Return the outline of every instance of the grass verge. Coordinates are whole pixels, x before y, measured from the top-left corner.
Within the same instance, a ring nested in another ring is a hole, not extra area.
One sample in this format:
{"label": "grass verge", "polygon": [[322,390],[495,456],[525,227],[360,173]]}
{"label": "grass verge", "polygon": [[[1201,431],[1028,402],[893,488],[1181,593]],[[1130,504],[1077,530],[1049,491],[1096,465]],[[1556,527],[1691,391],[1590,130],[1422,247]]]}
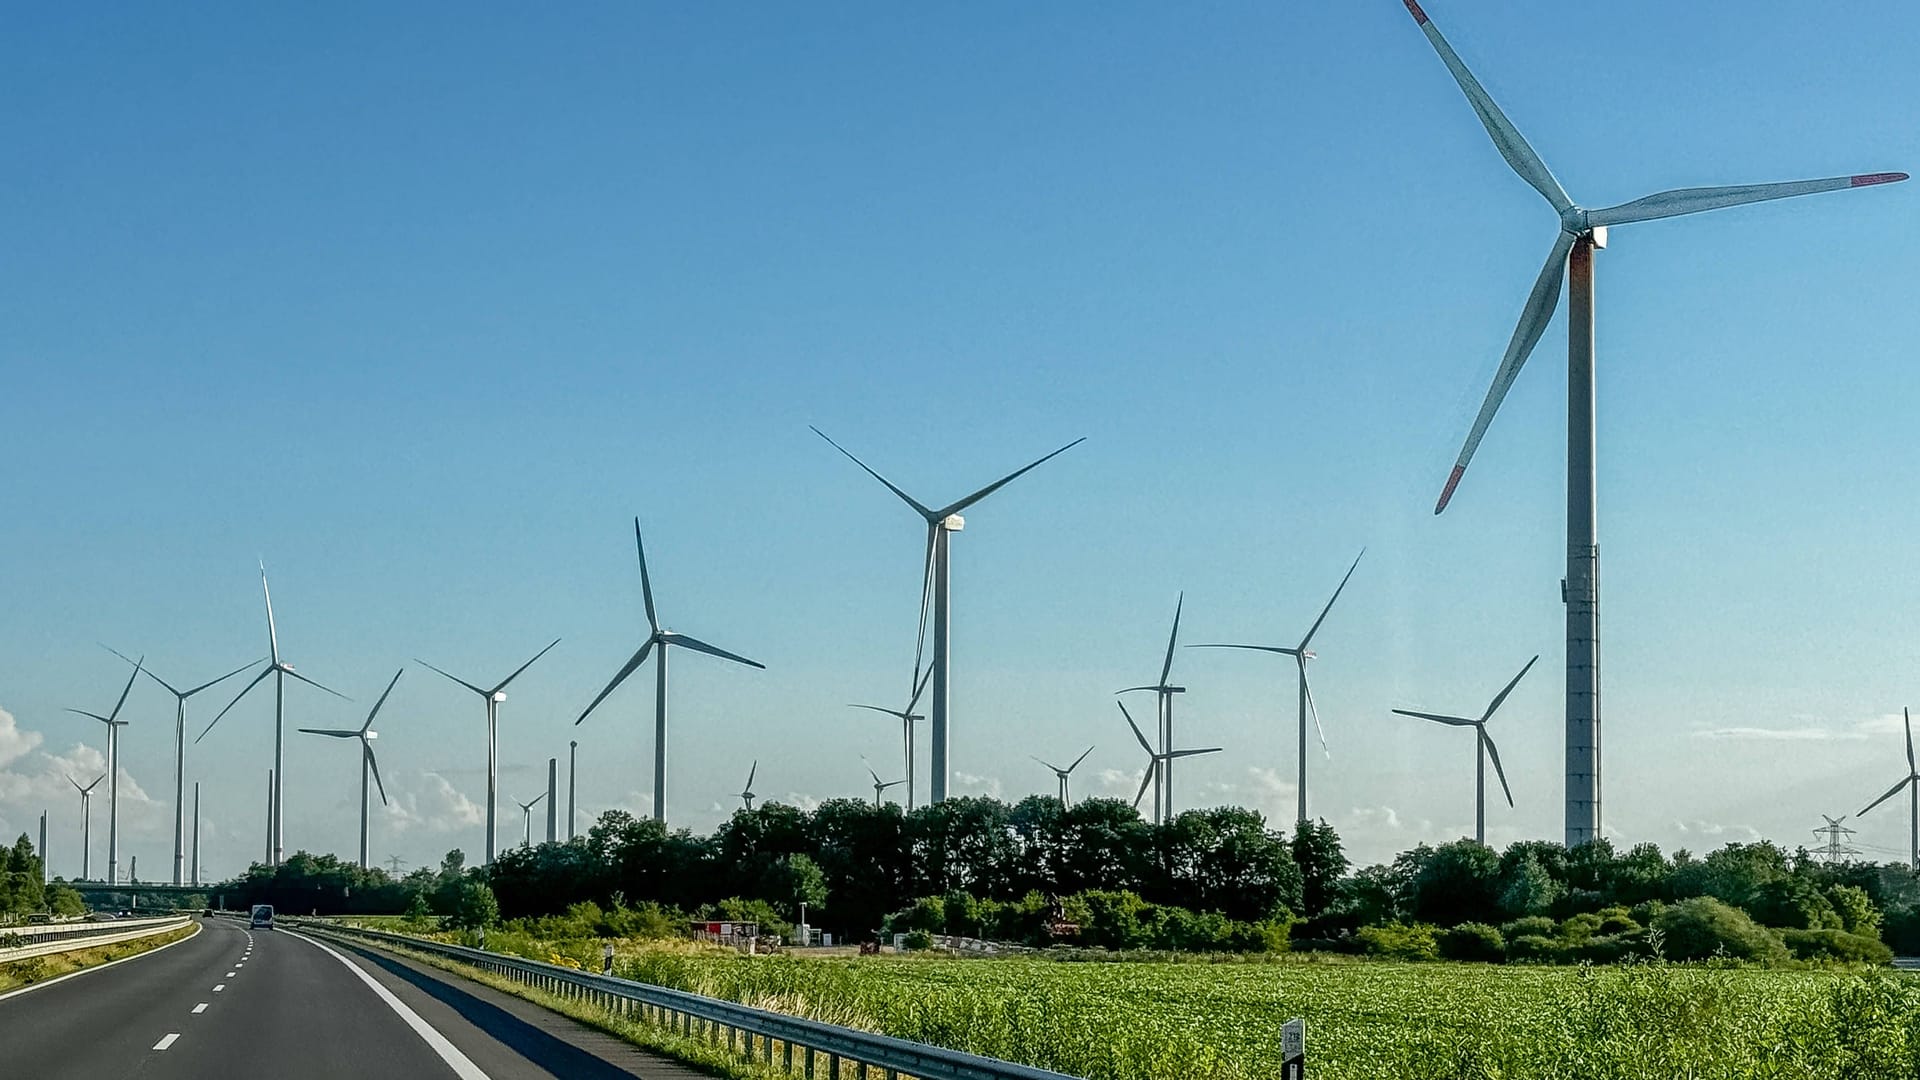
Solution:
{"label": "grass verge", "polygon": [[182,939],[198,932],[199,926],[195,924],[168,933],[86,949],[69,951],[27,958],[0,964],[0,992],[5,992],[139,954]]}

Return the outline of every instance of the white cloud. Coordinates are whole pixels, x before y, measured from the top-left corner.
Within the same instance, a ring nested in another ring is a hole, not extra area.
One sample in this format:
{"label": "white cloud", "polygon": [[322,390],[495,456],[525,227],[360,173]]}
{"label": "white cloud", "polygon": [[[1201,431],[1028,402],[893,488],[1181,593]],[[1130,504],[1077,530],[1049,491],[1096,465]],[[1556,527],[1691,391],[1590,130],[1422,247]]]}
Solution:
{"label": "white cloud", "polygon": [[954,794],[966,794],[983,795],[995,798],[1001,798],[1003,787],[1001,781],[997,778],[983,776],[957,771],[953,774],[954,786]]}
{"label": "white cloud", "polygon": [[1675,820],[1672,827],[1683,836],[1695,836],[1730,842],[1756,842],[1763,839],[1762,833],[1747,825],[1729,825],[1698,820],[1691,821]]}
{"label": "white cloud", "polygon": [[1867,737],[1862,731],[1841,731],[1825,727],[1811,726],[1788,728],[1736,727],[1699,730],[1692,733],[1694,738],[1752,741],[1814,741],[1859,740]]}
{"label": "white cloud", "polygon": [[6,767],[38,747],[44,739],[36,732],[29,732],[21,730],[12,714],[0,708],[0,768]]}
{"label": "white cloud", "polygon": [[485,809],[469,798],[438,772],[424,770],[418,774],[420,787],[390,791],[388,803],[382,811],[392,832],[398,834],[414,831],[437,834],[469,829],[485,824]]}

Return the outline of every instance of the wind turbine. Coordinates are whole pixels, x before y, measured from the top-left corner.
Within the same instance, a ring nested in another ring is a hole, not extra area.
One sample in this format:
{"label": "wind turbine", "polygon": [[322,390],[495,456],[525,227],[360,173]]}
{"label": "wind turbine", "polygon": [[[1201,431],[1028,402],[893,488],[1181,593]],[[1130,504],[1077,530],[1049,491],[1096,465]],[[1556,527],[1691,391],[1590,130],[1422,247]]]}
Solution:
{"label": "wind turbine", "polygon": [[[1155,751],[1122,703],[1116,702],[1137,740],[1149,756],[1149,766],[1133,801],[1136,810],[1149,784],[1155,780],[1170,761],[1176,758],[1222,752],[1220,747],[1207,748]],[[1171,807],[1166,807],[1164,813],[1160,802],[1156,800],[1154,823],[1158,825],[1172,819]]]}
{"label": "wind turbine", "polygon": [[[1171,749],[1172,731],[1173,696],[1185,692],[1186,687],[1169,684],[1171,663],[1176,646],[1184,596],[1183,591],[1178,598],[1172,627],[1158,684],[1126,688],[1116,693],[1147,691],[1155,693],[1156,697],[1159,751],[1163,756]],[[1155,807],[1155,821],[1169,819],[1172,815],[1171,808],[1173,800],[1171,758],[1156,758]]]}
{"label": "wind turbine", "polygon": [[655,820],[664,822],[668,668],[668,654],[671,647],[682,647],[762,670],[765,665],[686,635],[661,628],[652,596],[639,523],[636,516],[634,528],[645,610],[651,632],[635,653],[575,721],[576,725],[584,721],[601,702],[644,662],[651,650],[658,644],[660,650],[656,663],[656,716],[653,799]]}
{"label": "wind turbine", "polygon": [[1563,271],[1570,282],[1568,430],[1568,562],[1561,595],[1566,608],[1566,794],[1565,845],[1570,848],[1599,839],[1601,811],[1599,676],[1599,602],[1594,417],[1594,251],[1605,247],[1608,227],[1794,196],[1864,187],[1905,180],[1905,172],[1872,173],[1796,182],[1669,190],[1604,209],[1589,210],[1576,205],[1414,0],[1402,1],[1459,85],[1502,156],[1516,173],[1545,198],[1559,217],[1559,229],[1545,263],[1535,281],[1492,384],[1435,506],[1436,515],[1445,509],[1498,408],[1557,308]]}
{"label": "wind turbine", "polygon": [[487,757],[486,859],[489,864],[493,861],[497,853],[496,832],[498,772],[497,757],[497,733],[498,705],[506,700],[505,688],[530,666],[558,644],[560,639],[556,639],[492,688],[482,688],[459,678],[416,657],[416,662],[481,696],[485,702],[486,722]]}
{"label": "wind turbine", "polygon": [[752,789],[754,779],[757,773],[757,759],[751,765],[749,775],[739,797],[743,799],[744,809],[751,814],[756,796]]}
{"label": "wind turbine", "polygon": [[1069,776],[1091,752],[1094,747],[1090,746],[1069,766],[1062,768],[1035,756],[1031,758],[1054,772],[1058,782],[1058,797],[1064,810],[1070,805]]}
{"label": "wind turbine", "polygon": [[1910,713],[1903,708],[1908,766],[1908,775],[1854,816],[1861,817],[1905,788],[1909,789],[1910,801],[1910,867],[1920,872],[1920,769],[1916,764]]}
{"label": "wind turbine", "polygon": [[90,799],[92,791],[108,774],[104,774],[83,787],[68,774],[69,781],[81,795],[83,806],[83,865],[81,880],[90,880]]}
{"label": "wind turbine", "polygon": [[880,807],[882,803],[882,795],[886,789],[905,783],[906,781],[902,780],[882,781],[869,763],[868,765],[869,773],[873,780],[875,807]]}
{"label": "wind turbine", "polygon": [[270,652],[267,665],[214,719],[195,740],[196,744],[204,738],[220,720],[254,688],[272,674],[275,682],[274,729],[274,760],[268,824],[271,841],[271,864],[277,866],[281,861],[283,850],[282,794],[284,774],[283,762],[284,682],[289,676],[345,700],[346,696],[298,673],[280,657],[267,577],[263,562],[260,568],[268,625]]}
{"label": "wind turbine", "polygon": [[1325,755],[1330,756],[1311,691],[1306,664],[1317,656],[1309,648],[1310,643],[1340,595],[1364,554],[1364,547],[1318,617],[1297,645],[1291,647],[1242,644],[1205,644],[1190,646],[1196,648],[1223,648],[1261,651],[1289,656],[1295,660],[1297,672],[1298,724],[1298,749],[1297,822],[1309,821],[1307,771],[1307,723],[1310,715]]}
{"label": "wind turbine", "polygon": [[130,691],[142,668],[143,659],[136,662],[126,685],[111,712],[106,716],[73,708],[67,711],[103,722],[107,727],[107,767],[109,803],[109,844],[107,885],[118,884],[117,807],[118,800],[117,731],[119,727],[126,726],[127,722],[118,720],[118,715]]}
{"label": "wind turbine", "polygon": [[914,708],[926,687],[928,678],[933,673],[930,666],[921,676],[905,709],[895,710],[876,705],[854,704],[849,707],[879,712],[899,719],[902,723],[903,745],[903,759],[906,773],[907,809],[912,810],[915,804],[914,775],[915,771],[914,724],[925,719],[925,715],[914,713]]}
{"label": "wind turbine", "polygon": [[523,847],[531,847],[531,818],[532,808],[546,798],[548,793],[544,791],[533,800],[526,802],[515,802],[523,811],[525,818],[523,842]]}
{"label": "wind turbine", "polygon": [[371,730],[374,719],[405,669],[399,669],[370,712],[360,729],[298,729],[300,732],[338,738],[351,738],[359,740],[362,759],[359,865],[362,870],[368,869],[370,802],[369,777],[377,788],[383,807],[388,803],[378,771],[372,744],[379,734]]}
{"label": "wind turbine", "polygon": [[893,493],[924,519],[927,530],[921,621],[923,635],[929,601],[932,609],[933,635],[931,722],[931,802],[946,800],[949,780],[950,616],[950,534],[964,529],[961,513],[1025,473],[1085,440],[1081,437],[957,501],[938,509],[928,508],[861,461],[815,426],[814,432]]}
{"label": "wind turbine", "polygon": [[[184,707],[188,698],[242,672],[260,660],[247,663],[217,678],[184,691],[177,689],[149,669],[143,672],[176,698],[175,763],[175,780],[174,861],[173,884],[178,887],[183,884],[184,851],[183,846],[184,770]],[[109,651],[139,668],[138,662],[108,646]]]}
{"label": "wind turbine", "polygon": [[1485,789],[1484,778],[1486,762],[1490,757],[1511,809],[1513,801],[1496,746],[1486,730],[1488,720],[1510,694],[1517,684],[1540,658],[1536,654],[1493,699],[1478,719],[1400,709],[1391,710],[1396,714],[1423,719],[1452,726],[1471,727],[1476,731],[1476,842],[1485,845]]}

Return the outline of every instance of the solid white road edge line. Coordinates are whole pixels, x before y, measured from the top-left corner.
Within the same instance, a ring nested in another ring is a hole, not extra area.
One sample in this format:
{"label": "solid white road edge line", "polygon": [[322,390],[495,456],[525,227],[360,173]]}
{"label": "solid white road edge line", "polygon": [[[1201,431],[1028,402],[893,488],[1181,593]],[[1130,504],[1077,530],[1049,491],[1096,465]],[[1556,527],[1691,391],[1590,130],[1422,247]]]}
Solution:
{"label": "solid white road edge line", "polygon": [[180,1036],[178,1033],[168,1033],[151,1049],[155,1051],[163,1051],[169,1048]]}
{"label": "solid white road edge line", "polygon": [[351,959],[327,945],[302,934],[290,933],[294,937],[318,948],[337,959],[361,980],[427,1043],[461,1080],[490,1080],[487,1074],[476,1065],[445,1037]]}
{"label": "solid white road edge line", "polygon": [[72,978],[113,967],[117,965],[151,956],[196,937],[199,931],[197,923],[195,933],[161,946],[130,956],[70,973],[0,994],[1,1001],[50,986]]}

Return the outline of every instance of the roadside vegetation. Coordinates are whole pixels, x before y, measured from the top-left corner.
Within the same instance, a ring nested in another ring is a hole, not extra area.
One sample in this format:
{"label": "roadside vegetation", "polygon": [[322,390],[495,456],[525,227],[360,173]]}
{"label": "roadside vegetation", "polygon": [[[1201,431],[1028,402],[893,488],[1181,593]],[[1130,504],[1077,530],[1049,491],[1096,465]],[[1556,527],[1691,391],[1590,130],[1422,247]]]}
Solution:
{"label": "roadside vegetation", "polygon": [[190,936],[198,931],[198,925],[191,925],[174,931],[150,937],[91,948],[63,952],[0,963],[0,993],[55,978],[86,968],[133,956]]}

